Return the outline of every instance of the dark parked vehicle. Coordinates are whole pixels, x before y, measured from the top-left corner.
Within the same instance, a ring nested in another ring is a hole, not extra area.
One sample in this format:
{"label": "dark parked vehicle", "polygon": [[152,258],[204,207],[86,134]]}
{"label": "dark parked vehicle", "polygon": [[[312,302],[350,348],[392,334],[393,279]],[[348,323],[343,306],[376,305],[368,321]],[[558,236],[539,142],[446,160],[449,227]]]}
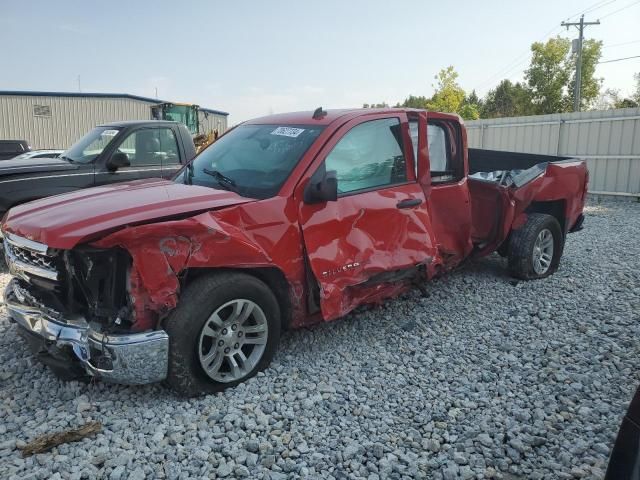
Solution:
{"label": "dark parked vehicle", "polygon": [[40,149],[36,150],[32,150],[21,154],[13,158],[13,160],[27,159],[46,158],[58,158],[66,150],[58,149]]}
{"label": "dark parked vehicle", "polygon": [[605,480],[640,480],[640,388],[638,388],[629,406],[627,413],[623,420],[614,446],[610,458]]}
{"label": "dark parked vehicle", "polygon": [[94,186],[153,177],[171,178],[181,167],[192,159],[196,153],[191,135],[184,125],[176,122],[151,120],[147,121],[131,121],[112,123],[96,127],[57,158],[21,159],[4,160],[0,164],[0,219],[10,207],[32,200]]}
{"label": "dark parked vehicle", "polygon": [[18,155],[31,151],[31,147],[26,140],[0,140],[0,160],[5,160],[13,158]]}

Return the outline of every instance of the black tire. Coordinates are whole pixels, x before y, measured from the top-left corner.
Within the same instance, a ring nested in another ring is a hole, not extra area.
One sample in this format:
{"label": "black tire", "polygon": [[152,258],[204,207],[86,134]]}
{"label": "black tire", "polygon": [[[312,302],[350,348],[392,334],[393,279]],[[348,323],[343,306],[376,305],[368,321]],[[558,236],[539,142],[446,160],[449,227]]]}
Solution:
{"label": "black tire", "polygon": [[[236,385],[252,377],[269,365],[278,346],[281,329],[280,309],[276,298],[268,286],[257,278],[243,273],[233,272],[220,272],[199,277],[186,287],[181,295],[178,305],[171,313],[164,324],[165,330],[169,336],[169,362],[168,375],[165,383],[178,394],[188,397],[218,392]],[[266,347],[258,363],[247,375],[236,381],[226,383],[218,382],[207,375],[200,362],[198,353],[200,333],[209,318],[218,308],[235,299],[244,299],[252,301],[260,307],[265,314],[268,332]]]}
{"label": "black tire", "polygon": [[[558,268],[564,245],[564,237],[560,225],[555,217],[547,214],[535,213],[528,214],[527,222],[519,229],[512,231],[509,244],[508,263],[510,273],[513,277],[524,280],[544,278],[554,273]],[[539,234],[544,229],[550,230],[553,238],[553,253],[550,265],[544,273],[538,273],[534,268],[534,246]]]}
{"label": "black tire", "polygon": [[504,258],[508,257],[509,251],[509,239],[507,239],[498,247],[496,251],[500,256]]}

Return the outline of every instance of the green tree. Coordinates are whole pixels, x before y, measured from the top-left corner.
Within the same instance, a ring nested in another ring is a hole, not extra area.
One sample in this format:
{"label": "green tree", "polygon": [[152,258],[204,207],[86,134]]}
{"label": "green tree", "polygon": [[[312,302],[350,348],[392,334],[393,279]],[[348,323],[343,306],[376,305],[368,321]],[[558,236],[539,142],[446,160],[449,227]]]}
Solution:
{"label": "green tree", "polygon": [[372,104],[365,103],[362,108],[388,108],[389,106],[386,102],[383,102],[379,103],[370,103]]}
{"label": "green tree", "polygon": [[466,103],[459,108],[457,112],[463,119],[468,120],[475,120],[480,118],[480,111],[478,105],[474,104]]}
{"label": "green tree", "polygon": [[632,94],[632,98],[636,103],[640,105],[640,73],[636,73],[634,76],[635,82],[636,82],[635,89],[634,93]]}
{"label": "green tree", "polygon": [[435,91],[432,97],[418,96],[411,95],[395,106],[401,107],[425,109],[435,111],[457,113],[466,119],[475,119],[479,118],[479,111],[478,104],[469,100],[475,98],[475,102],[479,101],[476,94],[472,92],[473,97],[467,98],[465,91],[461,88],[457,82],[458,74],[452,65],[439,71],[435,78],[437,84],[433,85]]}
{"label": "green tree", "polygon": [[532,56],[530,67],[525,72],[525,77],[531,92],[531,96],[534,107],[534,114],[545,114],[556,113],[565,111],[567,105],[565,91],[571,76],[568,69],[567,61],[571,45],[570,39],[558,37],[550,39],[545,43],[536,42],[531,45]]}
{"label": "green tree", "polygon": [[480,106],[482,105],[482,101],[478,96],[475,90],[475,88],[465,99],[465,103],[472,104],[474,104]]}
{"label": "green tree", "polygon": [[427,104],[429,110],[445,112],[458,113],[463,105],[464,100],[466,95],[463,89],[457,83],[458,74],[452,65],[447,68],[440,70],[434,78],[437,82],[434,86],[435,92]]}
{"label": "green tree", "polygon": [[[588,39],[583,42],[582,57],[581,88],[580,94],[582,107],[587,108],[591,107],[599,95],[603,79],[594,77],[596,66],[601,57],[602,41],[597,41],[592,39]],[[567,62],[567,66],[571,72],[571,76],[568,87],[568,95],[566,99],[567,104],[564,108],[568,111],[573,110],[573,103],[575,88],[575,69],[577,58],[577,54],[572,54]]]}
{"label": "green tree", "polygon": [[623,108],[631,108],[638,107],[638,103],[632,98],[623,98],[620,93],[620,89],[607,88],[599,95],[593,103],[592,108],[595,110],[603,110]]}
{"label": "green tree", "polygon": [[635,108],[639,106],[638,102],[635,101],[629,98],[624,98],[615,104],[615,108]]}
{"label": "green tree", "polygon": [[528,88],[519,82],[514,84],[509,80],[505,79],[500,82],[496,88],[489,91],[484,100],[481,111],[482,118],[491,118],[521,116],[529,115],[533,113],[533,109],[531,101],[531,94]]}
{"label": "green tree", "polygon": [[615,106],[620,103],[621,101],[620,89],[608,88],[603,91],[600,94],[593,104],[593,110],[605,110],[619,108]]}
{"label": "green tree", "polygon": [[396,105],[397,107],[412,108],[423,109],[427,109],[427,105],[429,100],[427,97],[410,95],[410,96],[403,101],[403,102]]}
{"label": "green tree", "polygon": [[465,96],[463,103],[458,112],[463,118],[468,119],[476,119],[480,118],[483,105],[482,100],[478,96],[474,89],[470,94]]}
{"label": "green tree", "polygon": [[[535,114],[546,114],[573,110],[573,96],[575,85],[575,67],[578,55],[571,53],[571,43],[569,39],[558,36],[544,43],[536,42],[531,45],[532,57],[529,68],[525,72],[525,77],[530,90]],[[583,42],[582,61],[581,106],[589,107],[599,96],[602,80],[595,77],[595,68],[601,57],[602,42],[588,39]]]}

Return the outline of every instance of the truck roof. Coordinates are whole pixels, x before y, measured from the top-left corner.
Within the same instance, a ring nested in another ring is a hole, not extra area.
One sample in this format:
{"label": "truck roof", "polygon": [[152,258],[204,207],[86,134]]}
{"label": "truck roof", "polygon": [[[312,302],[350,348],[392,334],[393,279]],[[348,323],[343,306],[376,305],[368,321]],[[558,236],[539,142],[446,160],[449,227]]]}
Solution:
{"label": "truck roof", "polygon": [[327,114],[317,119],[313,119],[314,111],[303,111],[277,114],[261,117],[247,121],[246,124],[269,124],[292,125],[307,125],[312,124],[323,125],[327,125],[340,118],[345,117],[354,117],[367,114],[406,112],[419,110],[408,108],[396,108],[391,107],[387,108],[377,108],[337,109],[333,109],[323,110]]}
{"label": "truck roof", "polygon": [[[332,109],[322,110],[327,114],[317,119],[313,119],[314,111],[304,111],[275,114],[246,121],[246,124],[268,124],[291,125],[327,125],[339,119],[348,120],[365,115],[396,113],[423,112],[426,110],[421,109],[402,107],[386,107],[384,108],[362,108],[340,109]],[[454,113],[430,112],[441,118],[448,118],[456,120],[462,123],[461,117]]]}
{"label": "truck roof", "polygon": [[174,125],[179,123],[175,121],[159,120],[148,119],[150,120],[141,120],[119,121],[113,122],[96,125],[102,127],[123,127],[140,125],[147,124],[161,124]]}

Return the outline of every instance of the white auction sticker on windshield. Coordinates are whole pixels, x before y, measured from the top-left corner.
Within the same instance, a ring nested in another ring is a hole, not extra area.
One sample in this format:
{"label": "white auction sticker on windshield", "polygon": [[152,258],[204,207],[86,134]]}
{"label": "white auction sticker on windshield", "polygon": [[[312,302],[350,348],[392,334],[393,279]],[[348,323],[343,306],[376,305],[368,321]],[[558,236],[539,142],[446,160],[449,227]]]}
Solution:
{"label": "white auction sticker on windshield", "polygon": [[273,135],[277,135],[291,137],[295,138],[299,136],[303,131],[304,133],[304,129],[291,127],[282,127],[282,126],[277,128],[272,132],[270,133]]}
{"label": "white auction sticker on windshield", "polygon": [[115,130],[111,129],[112,130],[106,130],[100,134],[103,136],[114,136],[118,134],[119,130]]}

